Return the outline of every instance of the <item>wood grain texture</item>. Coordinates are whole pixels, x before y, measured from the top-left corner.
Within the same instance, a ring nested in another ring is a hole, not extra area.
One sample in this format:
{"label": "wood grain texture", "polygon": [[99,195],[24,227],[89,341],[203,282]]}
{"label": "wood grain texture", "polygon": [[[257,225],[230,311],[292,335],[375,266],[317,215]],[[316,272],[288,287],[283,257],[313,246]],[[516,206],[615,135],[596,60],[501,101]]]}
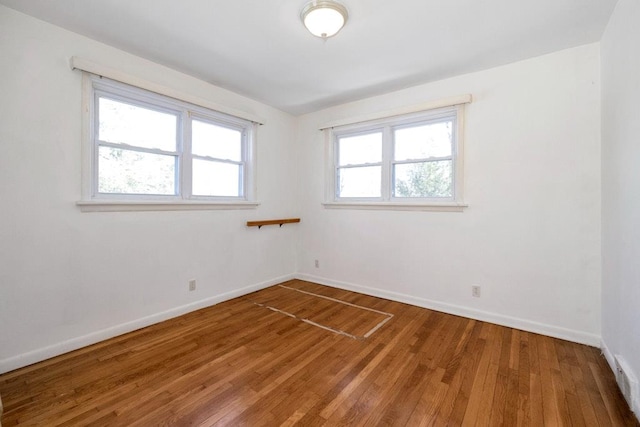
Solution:
{"label": "wood grain texture", "polygon": [[247,227],[261,227],[267,225],[277,225],[281,226],[285,224],[299,223],[301,221],[300,218],[288,218],[286,219],[267,220],[251,221],[246,222]]}
{"label": "wood grain texture", "polygon": [[369,338],[356,339],[334,333],[258,305],[254,301],[268,302],[296,312],[297,317],[308,315],[339,328],[362,332],[381,318],[376,312],[366,311],[292,291],[288,293],[276,286],[213,306],[0,376],[0,392],[5,407],[1,425],[84,426],[226,425],[233,426],[368,426],[372,425],[409,426],[461,425],[468,426],[528,425],[533,426],[639,426],[616,386],[614,376],[598,349],[556,339],[302,281],[289,281],[285,285],[394,315]]}

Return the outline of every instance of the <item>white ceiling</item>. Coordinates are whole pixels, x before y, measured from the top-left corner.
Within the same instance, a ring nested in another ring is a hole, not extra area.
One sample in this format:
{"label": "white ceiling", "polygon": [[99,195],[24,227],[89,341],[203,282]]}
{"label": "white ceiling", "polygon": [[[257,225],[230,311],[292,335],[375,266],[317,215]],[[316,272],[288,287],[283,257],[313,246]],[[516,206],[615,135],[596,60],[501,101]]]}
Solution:
{"label": "white ceiling", "polygon": [[1,0],[1,4],[252,98],[294,114],[300,114],[418,84],[491,67],[599,40],[617,0],[342,0],[350,12],[349,22],[336,37],[324,41],[310,35],[300,21],[299,14],[307,0]]}

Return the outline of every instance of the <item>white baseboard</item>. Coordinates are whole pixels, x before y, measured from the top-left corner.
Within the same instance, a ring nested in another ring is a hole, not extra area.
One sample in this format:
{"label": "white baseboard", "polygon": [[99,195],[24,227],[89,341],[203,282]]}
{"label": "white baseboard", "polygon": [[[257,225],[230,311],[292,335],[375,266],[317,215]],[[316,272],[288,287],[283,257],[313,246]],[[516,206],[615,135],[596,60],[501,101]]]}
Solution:
{"label": "white baseboard", "polygon": [[[139,319],[118,325],[15,356],[0,360],[0,374],[60,355],[111,338],[203,308],[211,306],[264,288],[296,278],[338,288],[366,294],[452,314],[532,332],[580,343],[598,347],[602,345],[601,336],[517,318],[473,309],[465,307],[369,287],[342,282],[307,274],[289,274],[256,284],[211,297]],[[612,357],[607,356],[610,365],[614,366]]]}
{"label": "white baseboard", "polygon": [[616,370],[616,366],[614,357],[605,343],[603,339],[601,342],[601,350],[611,369],[614,373],[615,375]]}
{"label": "white baseboard", "polygon": [[[617,369],[614,356],[604,340],[604,338],[601,342],[601,349],[604,356],[607,361],[609,366],[613,372],[615,377],[617,374]],[[640,395],[636,395],[635,399],[631,403],[631,411],[635,414],[636,418],[640,421]]]}
{"label": "white baseboard", "polygon": [[431,300],[385,290],[338,281],[307,274],[297,274],[295,278],[333,287],[379,297],[433,310],[518,329],[597,347],[601,345],[601,337],[598,335],[537,322],[478,310],[467,307]]}
{"label": "white baseboard", "polygon": [[0,374],[32,364],[75,350],[158,323],[178,316],[223,302],[295,278],[295,274],[290,274],[248,286],[201,300],[128,322],[97,331],[86,335],[77,337],[49,346],[8,358],[0,360]]}

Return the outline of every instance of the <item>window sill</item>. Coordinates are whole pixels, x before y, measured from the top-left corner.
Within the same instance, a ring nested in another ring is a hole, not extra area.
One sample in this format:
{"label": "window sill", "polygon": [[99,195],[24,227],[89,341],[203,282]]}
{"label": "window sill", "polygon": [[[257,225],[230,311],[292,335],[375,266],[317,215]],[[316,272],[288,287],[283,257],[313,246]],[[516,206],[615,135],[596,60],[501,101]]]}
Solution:
{"label": "window sill", "polygon": [[198,210],[229,210],[254,209],[259,206],[259,202],[249,202],[245,201],[231,202],[190,201],[124,201],[102,200],[93,200],[89,201],[78,201],[76,204],[82,212],[120,212],[143,211],[175,211]]}
{"label": "window sill", "polygon": [[327,209],[348,209],[371,210],[385,210],[408,211],[423,211],[446,212],[463,212],[463,210],[469,206],[466,204],[453,202],[437,203],[412,203],[390,202],[326,202],[322,204]]}

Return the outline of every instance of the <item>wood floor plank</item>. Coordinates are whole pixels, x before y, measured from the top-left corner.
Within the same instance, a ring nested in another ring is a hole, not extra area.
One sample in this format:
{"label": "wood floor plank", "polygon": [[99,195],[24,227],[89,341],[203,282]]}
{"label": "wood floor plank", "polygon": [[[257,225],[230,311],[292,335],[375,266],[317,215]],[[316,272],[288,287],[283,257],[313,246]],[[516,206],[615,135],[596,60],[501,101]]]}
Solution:
{"label": "wood floor plank", "polygon": [[[0,391],[4,405],[3,426],[30,425],[55,426],[245,425],[256,426],[370,426],[510,425],[551,426],[569,425],[606,426],[640,426],[619,392],[613,374],[598,349],[304,281],[294,280],[283,283],[287,288],[275,286],[14,371],[0,375]],[[340,329],[357,332],[358,339],[335,333],[253,303],[259,300]],[[361,336],[384,317],[390,319],[366,339]],[[350,304],[314,296],[309,293],[343,301]],[[374,309],[366,311],[348,304]]]}
{"label": "wood floor plank", "polygon": [[460,367],[457,373],[460,380],[460,385],[451,411],[451,415],[447,415],[447,420],[454,425],[461,425],[465,417],[471,397],[474,382],[486,344],[485,340],[479,338],[482,328],[482,324],[478,322],[472,321],[473,327],[473,331],[469,340],[463,352]]}
{"label": "wood floor plank", "polygon": [[482,392],[485,385],[490,365],[492,355],[486,345],[486,341],[482,339],[485,344],[481,353],[479,365],[472,382],[472,387],[469,393],[469,399],[465,413],[461,425],[464,426],[471,427],[475,425],[479,417],[483,393]]}
{"label": "wood floor plank", "polygon": [[507,392],[509,381],[509,368],[511,348],[512,331],[507,328],[502,328],[502,340],[501,351],[496,378],[496,382],[493,397],[493,401],[491,405],[491,412],[490,425],[504,425],[504,419],[507,397]]}
{"label": "wood floor plank", "polygon": [[[339,406],[348,398],[354,394],[356,390],[367,377],[375,372],[377,377],[382,378],[385,372],[393,371],[399,368],[395,366],[389,366],[383,363],[386,358],[389,361],[393,360],[400,361],[401,359],[398,354],[397,350],[401,348],[400,344],[414,331],[417,326],[417,322],[412,322],[412,325],[408,326],[402,334],[396,335],[392,341],[378,354],[366,368],[362,370],[357,378],[352,381],[330,402],[322,409],[321,416],[328,419]],[[402,353],[402,357],[406,358],[408,351]],[[381,368],[385,368],[383,372]]]}
{"label": "wood floor plank", "polygon": [[595,353],[586,347],[581,348],[576,348],[577,351],[580,369],[582,376],[584,389],[588,394],[589,398],[597,419],[597,425],[602,426],[610,425],[611,422],[601,395],[596,382],[589,366],[590,361],[594,360],[589,353]]}
{"label": "wood floor plank", "polygon": [[517,420],[517,426],[526,426],[530,425],[530,410],[531,390],[530,355],[528,334],[523,331],[520,335],[519,350],[518,358],[519,358],[518,367],[518,397]]}

